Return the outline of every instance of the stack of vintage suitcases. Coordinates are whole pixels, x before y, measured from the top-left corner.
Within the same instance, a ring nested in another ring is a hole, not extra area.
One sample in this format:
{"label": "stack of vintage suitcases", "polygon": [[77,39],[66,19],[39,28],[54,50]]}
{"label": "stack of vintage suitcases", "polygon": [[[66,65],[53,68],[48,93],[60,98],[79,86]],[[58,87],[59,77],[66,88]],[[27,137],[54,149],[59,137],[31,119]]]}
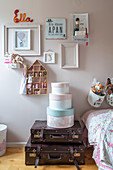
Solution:
{"label": "stack of vintage suitcases", "polygon": [[[83,142],[82,135],[82,129],[79,123],[79,121],[74,121],[74,108],[73,110],[72,105],[71,98],[69,92],[69,87],[68,83],[54,83],[51,85],[55,87],[52,88],[52,94],[50,94],[50,99],[49,103],[49,107],[47,109],[47,121],[42,121],[36,120],[31,129],[31,135],[25,147],[25,164],[28,165],[35,165],[35,168],[37,168],[37,165],[60,165],[70,165],[74,164],[78,170],[80,170],[79,165],[80,164],[84,164],[85,162],[85,146]],[[53,121],[51,119],[52,117]]]}

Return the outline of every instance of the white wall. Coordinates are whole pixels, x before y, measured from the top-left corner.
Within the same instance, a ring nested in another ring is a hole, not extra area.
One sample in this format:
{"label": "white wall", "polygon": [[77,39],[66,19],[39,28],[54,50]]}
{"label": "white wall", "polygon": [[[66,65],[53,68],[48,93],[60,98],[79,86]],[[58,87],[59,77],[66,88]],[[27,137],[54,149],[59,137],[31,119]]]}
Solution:
{"label": "white wall", "polygon": [[[1,38],[3,33],[2,30],[2,26],[9,23],[13,23],[13,13],[15,9],[19,9],[22,12],[26,12],[30,17],[34,19],[34,22],[42,25],[42,51],[47,51],[49,48],[56,52],[56,64],[44,64],[48,71],[48,92],[51,91],[50,87],[50,83],[54,81],[70,81],[70,91],[73,95],[73,105],[75,109],[75,119],[81,115],[86,111],[91,108],[87,101],[87,97],[92,80],[93,77],[95,77],[101,82],[105,82],[108,77],[113,77],[113,8],[113,0],[47,0],[18,0],[3,0],[5,1],[0,0],[0,54],[0,123],[4,123],[8,125],[8,129],[7,142],[24,142],[28,140],[30,129],[32,125],[36,119],[41,119],[46,120],[46,108],[48,105],[48,96],[25,96],[19,95],[19,90],[22,74],[22,70],[18,70],[8,69],[4,67],[3,60],[2,50],[3,41]],[[90,42],[88,47],[80,44],[80,53],[79,57],[80,63],[80,69],[60,69],[60,42],[71,42],[70,29],[70,14],[79,12],[80,13],[86,12],[89,13],[90,29]],[[67,19],[67,40],[45,40],[45,19],[51,17],[62,17]],[[25,57],[27,63],[31,64],[37,59],[42,60],[42,57]],[[105,101],[101,108],[109,108]]]}

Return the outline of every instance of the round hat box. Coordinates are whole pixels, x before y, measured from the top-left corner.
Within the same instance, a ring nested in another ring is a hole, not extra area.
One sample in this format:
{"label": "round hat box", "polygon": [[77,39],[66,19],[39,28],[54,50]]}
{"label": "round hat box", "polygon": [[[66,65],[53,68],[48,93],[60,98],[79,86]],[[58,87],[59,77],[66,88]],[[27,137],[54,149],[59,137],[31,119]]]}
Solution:
{"label": "round hat box", "polygon": [[74,124],[74,108],[61,110],[54,110],[49,107],[47,107],[47,124],[49,127],[58,128],[65,128],[72,127]]}
{"label": "round hat box", "polygon": [[6,136],[7,130],[7,126],[3,124],[0,124],[0,156],[4,155],[6,151]]}
{"label": "round hat box", "polygon": [[59,110],[60,109],[65,109],[72,108],[72,94],[54,94],[50,93],[49,96],[49,105],[51,109]]}
{"label": "round hat box", "polygon": [[102,96],[95,94],[91,89],[88,96],[88,101],[90,105],[97,108],[100,107],[103,102],[103,101],[105,97],[105,95]]}
{"label": "round hat box", "polygon": [[55,83],[51,83],[52,90],[52,94],[65,94],[69,93],[69,83],[67,82],[59,82]]}

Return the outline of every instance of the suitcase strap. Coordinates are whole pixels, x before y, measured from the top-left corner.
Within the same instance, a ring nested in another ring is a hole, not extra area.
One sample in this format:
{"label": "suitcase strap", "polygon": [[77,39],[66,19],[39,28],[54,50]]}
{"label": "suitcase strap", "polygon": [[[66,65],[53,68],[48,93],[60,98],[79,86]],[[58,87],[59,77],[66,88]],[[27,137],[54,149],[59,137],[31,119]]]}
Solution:
{"label": "suitcase strap", "polygon": [[43,138],[44,130],[44,128],[42,128],[40,134],[40,138]]}
{"label": "suitcase strap", "polygon": [[68,140],[71,141],[72,141],[72,131],[73,130],[69,129],[69,135]]}
{"label": "suitcase strap", "polygon": [[77,170],[81,170],[76,160],[73,155],[73,148],[74,147],[70,146],[70,150],[71,156],[73,160],[75,167],[76,165]]}
{"label": "suitcase strap", "polygon": [[41,149],[41,144],[38,148],[37,146],[37,154],[35,162],[35,167],[36,169],[39,162]]}

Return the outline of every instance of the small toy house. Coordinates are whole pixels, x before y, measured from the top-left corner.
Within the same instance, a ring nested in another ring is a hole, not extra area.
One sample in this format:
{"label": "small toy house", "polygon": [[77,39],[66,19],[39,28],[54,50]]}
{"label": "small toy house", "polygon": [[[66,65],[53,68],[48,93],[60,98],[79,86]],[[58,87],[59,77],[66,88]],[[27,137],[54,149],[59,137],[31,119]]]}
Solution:
{"label": "small toy house", "polygon": [[40,95],[47,94],[47,71],[45,67],[37,60],[28,68],[27,73],[27,85],[26,83],[27,94],[32,95]]}

